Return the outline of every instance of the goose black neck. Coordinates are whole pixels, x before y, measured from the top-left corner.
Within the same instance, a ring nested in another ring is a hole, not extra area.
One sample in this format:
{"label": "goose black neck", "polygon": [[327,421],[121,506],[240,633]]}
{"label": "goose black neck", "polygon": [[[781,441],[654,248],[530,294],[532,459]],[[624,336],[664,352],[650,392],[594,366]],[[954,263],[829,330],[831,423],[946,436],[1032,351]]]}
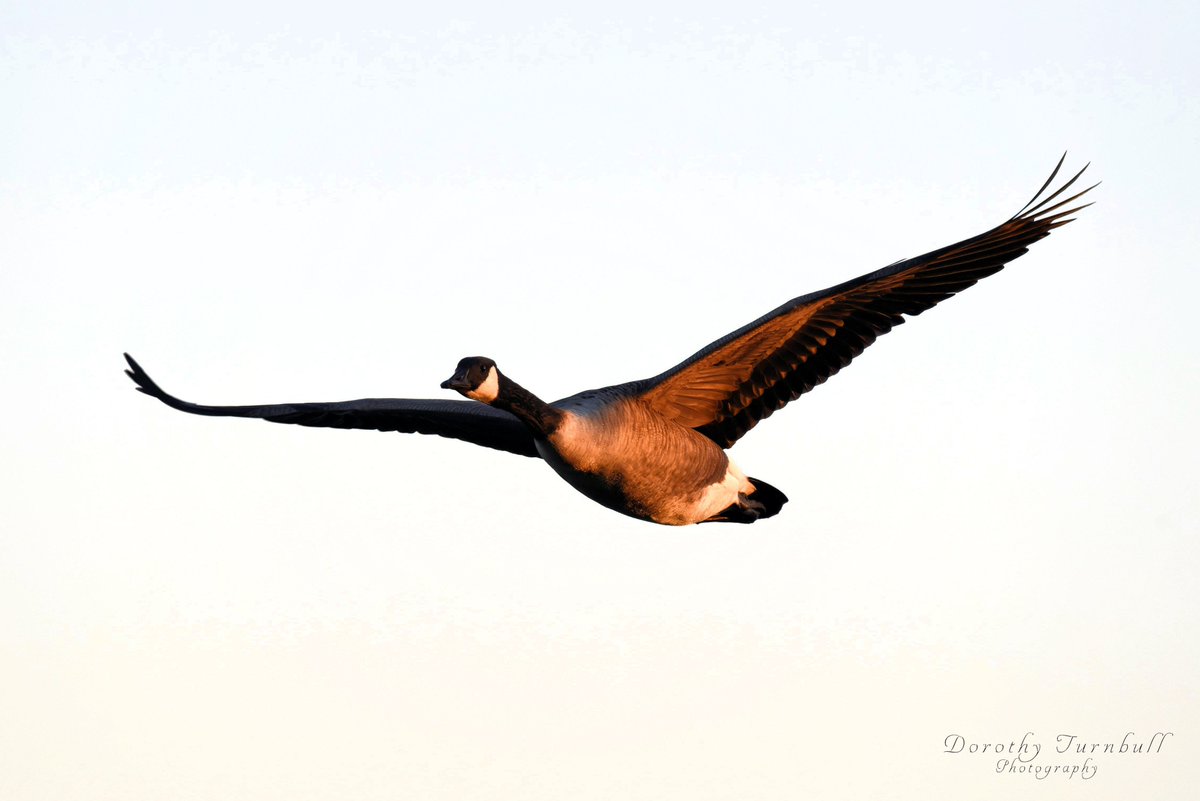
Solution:
{"label": "goose black neck", "polygon": [[491,405],[509,412],[518,418],[538,437],[545,438],[556,429],[562,418],[562,413],[545,402],[515,382],[500,373],[497,396]]}

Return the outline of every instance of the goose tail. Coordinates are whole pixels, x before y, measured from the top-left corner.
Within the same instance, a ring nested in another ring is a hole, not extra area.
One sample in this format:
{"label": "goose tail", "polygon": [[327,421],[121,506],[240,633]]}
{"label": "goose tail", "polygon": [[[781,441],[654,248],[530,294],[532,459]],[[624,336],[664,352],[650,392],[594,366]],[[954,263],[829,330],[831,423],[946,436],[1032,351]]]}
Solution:
{"label": "goose tail", "polygon": [[788,500],[787,496],[780,490],[761,480],[753,477],[749,477],[750,482],[754,485],[755,491],[748,496],[751,501],[761,504],[764,508],[758,515],[759,519],[776,515]]}
{"label": "goose tail", "polygon": [[754,485],[754,490],[748,494],[739,494],[737,501],[716,515],[698,522],[703,523],[718,522],[750,524],[760,519],[775,516],[789,499],[780,490],[760,480],[751,477],[747,479]]}

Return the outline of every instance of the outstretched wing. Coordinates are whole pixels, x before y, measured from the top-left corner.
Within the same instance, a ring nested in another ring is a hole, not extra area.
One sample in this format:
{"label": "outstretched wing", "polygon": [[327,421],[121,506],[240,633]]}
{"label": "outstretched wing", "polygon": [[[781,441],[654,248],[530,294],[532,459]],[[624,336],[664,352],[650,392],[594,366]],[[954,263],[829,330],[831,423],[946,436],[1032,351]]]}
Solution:
{"label": "outstretched wing", "polygon": [[531,433],[517,418],[505,411],[472,401],[421,399],[364,399],[344,402],[233,406],[206,406],[183,401],[163,391],[130,355],[124,354],[130,368],[125,371],[137,385],[137,389],[178,410],[199,415],[259,418],[278,423],[346,429],[364,429],[391,432],[433,434],[530,457],[539,456]]}
{"label": "outstretched wing", "polygon": [[916,315],[998,271],[1055,228],[1072,220],[1067,216],[1090,204],[1064,209],[1094,186],[1050,205],[1079,179],[1086,167],[1051,194],[1043,196],[1063,165],[1065,154],[1034,198],[1008,221],[980,235],[912,259],[905,260],[831,288],[796,298],[715,342],[661,375],[614,389],[643,398],[660,413],[702,433],[724,448],[730,446],[761,420],[832,376],[883,334],[905,321],[904,315]]}

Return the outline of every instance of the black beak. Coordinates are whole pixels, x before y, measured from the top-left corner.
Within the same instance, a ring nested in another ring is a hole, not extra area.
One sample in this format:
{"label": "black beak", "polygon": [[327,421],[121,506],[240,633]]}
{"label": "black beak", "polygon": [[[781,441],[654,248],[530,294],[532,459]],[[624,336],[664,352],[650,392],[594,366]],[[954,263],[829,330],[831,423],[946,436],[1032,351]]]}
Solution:
{"label": "black beak", "polygon": [[464,373],[457,373],[441,383],[440,387],[444,389],[450,389],[460,391],[469,389],[470,385]]}

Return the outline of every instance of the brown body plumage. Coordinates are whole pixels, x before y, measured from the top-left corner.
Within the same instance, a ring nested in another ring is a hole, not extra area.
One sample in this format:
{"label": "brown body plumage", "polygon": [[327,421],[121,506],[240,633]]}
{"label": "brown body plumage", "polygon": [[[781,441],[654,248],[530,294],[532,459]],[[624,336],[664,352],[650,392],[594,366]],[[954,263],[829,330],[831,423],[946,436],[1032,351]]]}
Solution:
{"label": "brown body plumage", "polygon": [[[593,408],[577,403],[566,408],[561,424],[544,440],[538,442],[539,454],[571,485],[599,503],[635,517],[669,525],[679,525],[709,519],[737,501],[738,492],[749,495],[755,489],[712,440],[661,415],[640,399],[620,398]],[[736,482],[726,480],[732,469]]]}
{"label": "brown body plumage", "polygon": [[770,484],[745,476],[723,452],[760,421],[832,376],[886,331],[998,271],[1084,206],[1067,207],[1092,187],[1057,201],[1080,177],[1082,170],[1049,195],[1043,195],[1060,170],[1063,160],[1028,205],[1003,224],[975,237],[890,266],[831,288],[796,298],[702,349],[686,360],[654,378],[583,392],[549,405],[503,375],[490,358],[472,357],[461,360],[454,375],[441,385],[463,393],[471,402],[393,399],[255,406],[203,406],[183,401],[162,391],[128,355],[129,373],[142,391],[175,408],[195,414],[252,417],[293,424],[438,434],[545,460],[570,484],[593,500],[630,516],[670,525],[715,521],[746,523],[778,513],[787,498]]}

